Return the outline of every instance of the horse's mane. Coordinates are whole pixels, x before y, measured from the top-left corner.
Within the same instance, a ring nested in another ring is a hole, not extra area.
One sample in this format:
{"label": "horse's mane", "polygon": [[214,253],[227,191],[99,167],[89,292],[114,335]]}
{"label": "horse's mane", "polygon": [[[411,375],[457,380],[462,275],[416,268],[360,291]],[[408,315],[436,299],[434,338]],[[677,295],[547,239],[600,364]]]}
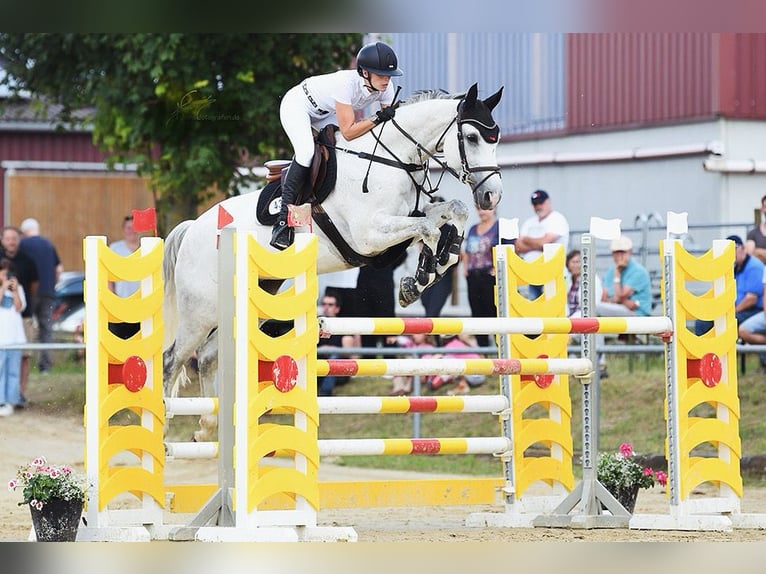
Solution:
{"label": "horse's mane", "polygon": [[401,101],[399,105],[403,106],[431,100],[448,99],[459,99],[465,96],[465,94],[452,94],[442,89],[426,89],[422,90],[418,90],[414,92],[407,98]]}

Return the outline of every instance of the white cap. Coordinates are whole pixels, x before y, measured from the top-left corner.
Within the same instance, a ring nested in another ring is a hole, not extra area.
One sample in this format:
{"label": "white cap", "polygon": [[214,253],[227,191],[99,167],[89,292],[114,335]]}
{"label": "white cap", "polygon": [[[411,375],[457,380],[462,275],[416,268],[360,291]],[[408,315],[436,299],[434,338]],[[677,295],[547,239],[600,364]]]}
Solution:
{"label": "white cap", "polygon": [[20,229],[22,233],[33,232],[39,232],[39,223],[36,219],[32,218],[25,218],[20,225]]}
{"label": "white cap", "polygon": [[632,249],[633,245],[631,239],[625,235],[621,235],[621,236],[611,241],[610,245],[610,249],[612,252],[619,251],[628,251]]}

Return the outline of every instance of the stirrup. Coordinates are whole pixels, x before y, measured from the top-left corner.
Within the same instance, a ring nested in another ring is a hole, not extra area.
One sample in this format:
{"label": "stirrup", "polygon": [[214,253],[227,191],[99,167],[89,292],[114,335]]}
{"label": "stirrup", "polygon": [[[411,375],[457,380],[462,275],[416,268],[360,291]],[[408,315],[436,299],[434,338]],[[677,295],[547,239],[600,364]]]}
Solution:
{"label": "stirrup", "polygon": [[294,238],[294,229],[290,227],[284,222],[280,221],[274,226],[270,243],[271,246],[279,250],[285,250],[293,244]]}

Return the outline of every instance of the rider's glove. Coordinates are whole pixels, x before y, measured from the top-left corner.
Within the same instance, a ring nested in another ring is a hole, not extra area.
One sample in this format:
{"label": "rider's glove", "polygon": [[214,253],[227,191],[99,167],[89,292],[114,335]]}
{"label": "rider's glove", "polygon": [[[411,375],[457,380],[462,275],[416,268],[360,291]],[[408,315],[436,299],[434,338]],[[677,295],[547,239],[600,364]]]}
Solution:
{"label": "rider's glove", "polygon": [[376,116],[375,125],[378,125],[394,118],[395,112],[395,108],[392,106],[388,106],[376,112]]}

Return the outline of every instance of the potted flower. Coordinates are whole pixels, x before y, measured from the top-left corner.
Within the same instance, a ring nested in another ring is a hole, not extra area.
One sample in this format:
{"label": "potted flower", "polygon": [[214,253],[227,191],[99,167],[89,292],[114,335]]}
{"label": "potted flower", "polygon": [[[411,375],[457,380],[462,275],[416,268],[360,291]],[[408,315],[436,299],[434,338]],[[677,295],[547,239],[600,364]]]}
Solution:
{"label": "potted flower", "polygon": [[36,536],[38,541],[75,541],[84,503],[87,497],[87,485],[85,479],[75,473],[71,467],[49,465],[44,457],[37,457],[31,463],[18,468],[16,478],[8,483],[9,492],[22,488],[22,500],[19,505],[29,505]]}
{"label": "potted flower", "polygon": [[597,467],[597,479],[622,505],[628,512],[633,513],[639,489],[652,487],[656,482],[665,487],[667,481],[667,474],[660,470],[656,471],[649,467],[644,467],[635,458],[635,453],[630,443],[622,443],[616,453],[602,453],[599,457]]}

